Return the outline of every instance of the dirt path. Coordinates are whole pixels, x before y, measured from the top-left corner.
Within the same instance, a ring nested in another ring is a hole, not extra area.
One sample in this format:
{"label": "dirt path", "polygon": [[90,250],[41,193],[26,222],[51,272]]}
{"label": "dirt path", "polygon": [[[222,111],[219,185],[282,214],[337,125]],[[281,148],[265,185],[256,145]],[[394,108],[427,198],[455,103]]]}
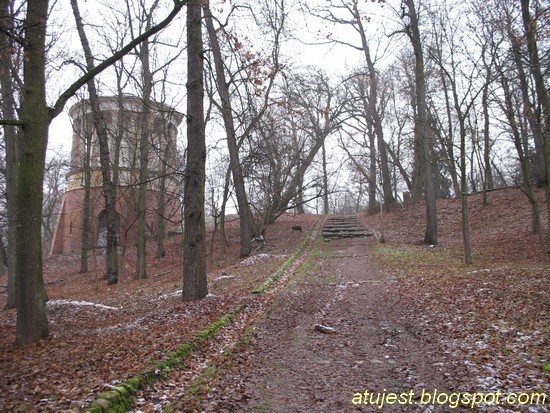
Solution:
{"label": "dirt path", "polygon": [[[212,392],[211,398],[203,404],[204,411],[253,412],[329,412],[374,411],[408,412],[419,411],[446,411],[440,407],[424,405],[399,405],[385,406],[380,410],[371,405],[354,405],[351,400],[367,390],[375,395],[371,401],[376,403],[377,392],[415,393],[415,398],[409,397],[414,404],[423,389],[445,391],[450,385],[433,366],[435,359],[414,327],[414,320],[406,319],[407,312],[392,295],[392,278],[374,267],[368,252],[375,241],[371,238],[347,238],[320,242],[296,277],[277,299],[265,318],[259,324],[239,363],[224,374],[218,389],[231,389],[232,394]],[[337,333],[325,334],[313,329],[316,324],[333,327]]]}

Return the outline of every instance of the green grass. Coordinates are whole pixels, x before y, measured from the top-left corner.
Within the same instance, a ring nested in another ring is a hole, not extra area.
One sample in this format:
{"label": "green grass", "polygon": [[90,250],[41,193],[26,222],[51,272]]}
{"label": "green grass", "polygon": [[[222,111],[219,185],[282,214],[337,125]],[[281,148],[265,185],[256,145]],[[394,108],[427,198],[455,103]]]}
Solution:
{"label": "green grass", "polygon": [[393,244],[383,243],[385,244],[375,244],[373,251],[376,256],[384,262],[390,265],[401,266],[463,266],[462,256],[457,256],[449,251],[438,247],[431,248],[425,245]]}

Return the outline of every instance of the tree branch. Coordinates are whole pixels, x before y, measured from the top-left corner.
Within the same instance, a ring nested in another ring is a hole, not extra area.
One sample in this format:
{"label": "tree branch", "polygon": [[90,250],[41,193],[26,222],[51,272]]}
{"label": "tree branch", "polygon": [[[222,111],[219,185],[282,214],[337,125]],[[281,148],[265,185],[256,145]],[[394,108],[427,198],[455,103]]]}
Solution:
{"label": "tree branch", "polygon": [[14,119],[0,119],[0,125],[5,126],[23,126],[24,123],[22,121]]}
{"label": "tree branch", "polygon": [[63,109],[68,100],[84,85],[107,68],[122,58],[130,52],[143,41],[157,33],[169,25],[183,7],[189,0],[174,0],[174,7],[168,16],[162,21],[134,39],[117,52],[89,71],[75,82],[59,97],[54,106],[50,108],[49,121],[53,120]]}

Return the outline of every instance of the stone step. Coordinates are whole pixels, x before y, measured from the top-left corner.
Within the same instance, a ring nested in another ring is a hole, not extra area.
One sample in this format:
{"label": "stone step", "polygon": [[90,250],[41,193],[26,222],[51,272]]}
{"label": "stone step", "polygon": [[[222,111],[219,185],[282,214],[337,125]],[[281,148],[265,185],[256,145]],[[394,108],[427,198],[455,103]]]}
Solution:
{"label": "stone step", "polygon": [[371,236],[374,234],[368,228],[359,222],[356,216],[332,216],[327,218],[323,227],[321,233],[324,238],[329,240],[333,239],[350,238],[362,238]]}

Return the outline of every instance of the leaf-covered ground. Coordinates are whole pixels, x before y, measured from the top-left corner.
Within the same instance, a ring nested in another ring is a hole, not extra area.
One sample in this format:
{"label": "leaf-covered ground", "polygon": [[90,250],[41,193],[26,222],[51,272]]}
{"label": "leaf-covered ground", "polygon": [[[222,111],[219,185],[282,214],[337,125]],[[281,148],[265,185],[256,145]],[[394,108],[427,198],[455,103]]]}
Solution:
{"label": "leaf-covered ground", "polygon": [[[318,217],[285,215],[266,231],[266,247],[254,251],[254,256],[243,261],[238,258],[238,222],[232,222],[229,228],[230,248],[225,258],[220,258],[217,248],[209,265],[208,277],[210,295],[203,301],[186,303],[181,301],[182,276],[181,238],[172,238],[168,241],[166,257],[154,260],[154,246],[151,242],[147,272],[149,277],[142,281],[134,280],[133,256],[135,248],[126,253],[123,273],[117,285],[109,286],[100,277],[104,264],[103,255],[97,254],[97,274],[91,259],[89,274],[79,274],[79,255],[56,256],[48,258],[45,263],[45,283],[50,301],[47,307],[51,337],[36,344],[18,348],[13,345],[15,334],[15,310],[0,312],[0,411],[78,411],[92,402],[98,394],[125,378],[150,369],[169,352],[192,339],[199,330],[236,307],[284,261],[302,241]],[[6,293],[0,295],[0,306],[5,307]],[[292,231],[292,226],[300,224],[303,232]]]}
{"label": "leaf-covered ground", "polygon": [[[458,202],[441,200],[438,204],[439,214],[440,245],[432,248],[420,245],[418,241],[422,239],[423,205],[413,205],[394,213],[373,219],[366,218],[372,226],[383,232],[388,242],[378,246],[376,254],[384,269],[398,277],[396,295],[405,305],[407,316],[421,333],[426,343],[437,351],[451,376],[455,379],[457,391],[519,393],[543,392],[550,395],[550,361],[549,346],[550,322],[550,274],[548,265],[543,263],[537,236],[531,232],[530,208],[523,194],[515,188],[488,193],[488,205],[483,205],[481,194],[469,197],[471,213],[470,222],[474,265],[468,266],[463,264],[461,229]],[[487,411],[550,411],[548,405],[505,408],[487,407]]]}
{"label": "leaf-covered ground", "polygon": [[[284,216],[267,231],[267,247],[242,264],[238,257],[238,227],[232,222],[229,253],[221,259],[216,248],[208,271],[211,296],[200,302],[184,303],[178,298],[181,287],[181,239],[170,238],[167,256],[155,261],[153,249],[149,255],[148,280],[133,281],[133,250],[127,251],[120,284],[109,287],[98,277],[104,264],[100,254],[97,258],[97,270],[80,276],[78,256],[59,256],[46,259],[46,280],[51,338],[21,349],[13,346],[15,311],[3,311],[0,317],[0,411],[78,411],[121,380],[147,370],[182,343],[191,340],[199,330],[244,302],[247,308],[208,345],[168,378],[138,393],[133,411],[202,411],[331,411],[376,411],[349,403],[354,391],[370,390],[437,388],[452,391],[487,392],[549,392],[549,267],[542,262],[536,236],[530,232],[530,207],[519,190],[507,189],[488,193],[488,205],[483,205],[481,195],[469,196],[474,266],[463,265],[459,202],[450,200],[438,201],[440,244],[434,248],[422,244],[424,208],[420,202],[388,214],[360,218],[379,235],[383,232],[385,244],[369,239],[364,246],[335,242],[319,245],[309,256],[296,263],[292,277],[270,294],[250,294],[292,254],[319,216]],[[547,412],[548,406],[478,407],[475,411],[516,411]],[[337,334],[322,334],[311,329],[316,322],[335,326]],[[302,225],[303,232],[292,231],[292,225]],[[447,411],[428,406],[424,411]],[[5,304],[5,293],[0,296],[0,306]]]}
{"label": "leaf-covered ground", "polygon": [[[263,319],[239,348],[212,362],[199,381],[201,392],[182,392],[170,401],[173,411],[254,412],[346,412],[356,411],[423,412],[473,411],[488,412],[548,412],[549,404],[497,405],[481,403],[451,409],[449,404],[421,404],[417,396],[424,390],[451,393],[516,394],[549,393],[549,268],[541,260],[536,236],[531,234],[528,204],[517,189],[490,192],[488,205],[483,206],[481,195],[471,196],[471,225],[475,265],[463,265],[459,208],[455,201],[439,202],[440,246],[433,247],[422,245],[424,208],[422,204],[413,204],[387,215],[361,218],[379,235],[384,233],[385,243],[368,240],[342,240],[323,244],[315,250]],[[367,390],[373,393],[415,391],[411,404],[389,406],[353,405],[353,396]],[[337,329],[334,335],[319,334],[313,327],[316,323],[324,323]]]}

